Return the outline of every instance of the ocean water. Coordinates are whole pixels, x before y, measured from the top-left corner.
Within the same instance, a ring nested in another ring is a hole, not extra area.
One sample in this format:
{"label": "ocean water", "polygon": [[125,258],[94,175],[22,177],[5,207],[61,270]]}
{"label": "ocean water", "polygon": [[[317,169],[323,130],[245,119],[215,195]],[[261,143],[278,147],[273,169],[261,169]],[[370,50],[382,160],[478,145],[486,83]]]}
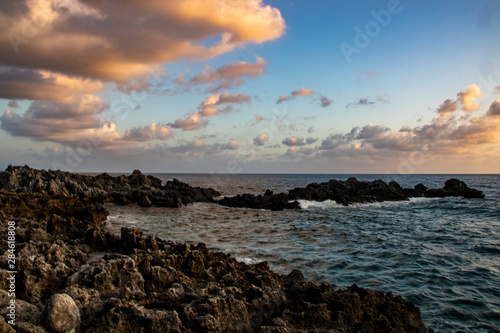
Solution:
{"label": "ocean water", "polygon": [[420,182],[431,188],[440,188],[447,179],[455,177],[464,181],[470,186],[484,191],[486,199],[443,198],[437,199],[413,199],[407,202],[395,202],[357,205],[345,207],[332,202],[301,202],[302,210],[274,212],[262,210],[222,207],[215,204],[199,203],[176,209],[167,208],[107,205],[110,215],[105,227],[118,234],[122,226],[140,228],[144,233],[167,239],[192,243],[204,242],[211,249],[223,251],[231,254],[239,260],[249,263],[267,261],[272,269],[278,273],[287,274],[294,268],[300,269],[307,278],[316,282],[325,281],[335,286],[344,288],[353,284],[399,295],[419,306],[425,323],[436,332],[500,332],[500,175],[226,175],[154,174],[165,181],[176,178],[193,186],[213,187],[227,196],[243,193],[263,194],[266,188],[279,192],[313,183],[356,176],[359,180],[394,180],[404,187],[412,187]]}

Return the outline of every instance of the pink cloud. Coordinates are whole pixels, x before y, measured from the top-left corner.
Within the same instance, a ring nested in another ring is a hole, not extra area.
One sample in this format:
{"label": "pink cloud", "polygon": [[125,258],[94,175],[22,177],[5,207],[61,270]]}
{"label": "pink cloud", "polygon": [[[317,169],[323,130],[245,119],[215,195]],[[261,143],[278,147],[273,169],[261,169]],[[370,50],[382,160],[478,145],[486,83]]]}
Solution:
{"label": "pink cloud", "polygon": [[[207,68],[204,72],[195,76],[188,81],[190,85],[210,84],[209,91],[216,92],[224,89],[228,89],[236,87],[242,84],[245,78],[255,78],[265,74],[265,70],[267,66],[267,61],[260,57],[256,56],[256,62],[253,64],[245,62],[238,62],[221,66],[220,68],[214,69]],[[186,82],[181,80],[184,78],[178,78],[180,83],[186,84]]]}
{"label": "pink cloud", "polygon": [[291,96],[295,97],[300,96],[304,96],[302,97],[309,96],[315,93],[313,90],[309,89],[307,89],[301,88],[301,89],[294,91],[291,92]]}

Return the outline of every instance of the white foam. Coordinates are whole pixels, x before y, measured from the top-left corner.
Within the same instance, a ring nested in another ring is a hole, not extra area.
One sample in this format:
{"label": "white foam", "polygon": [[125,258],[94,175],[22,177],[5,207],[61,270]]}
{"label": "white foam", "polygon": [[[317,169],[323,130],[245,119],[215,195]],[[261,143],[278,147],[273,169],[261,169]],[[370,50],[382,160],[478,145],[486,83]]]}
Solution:
{"label": "white foam", "polygon": [[369,203],[354,203],[347,206],[340,204],[333,200],[329,199],[321,202],[317,201],[303,200],[295,200],[300,204],[301,209],[305,210],[316,209],[320,209],[347,208],[377,207],[398,206],[403,205],[407,205],[413,203],[426,202],[438,200],[441,198],[431,198],[419,197],[415,198],[411,197],[413,198],[409,198],[409,201],[388,201]]}
{"label": "white foam", "polygon": [[241,263],[243,263],[249,265],[256,264],[262,262],[262,260],[254,259],[245,257],[241,257],[235,256],[235,260]]}
{"label": "white foam", "polygon": [[336,201],[328,199],[329,200],[321,201],[323,202],[304,200],[297,200],[301,208],[305,210],[318,208],[319,209],[327,209],[343,207],[342,205],[337,203]]}

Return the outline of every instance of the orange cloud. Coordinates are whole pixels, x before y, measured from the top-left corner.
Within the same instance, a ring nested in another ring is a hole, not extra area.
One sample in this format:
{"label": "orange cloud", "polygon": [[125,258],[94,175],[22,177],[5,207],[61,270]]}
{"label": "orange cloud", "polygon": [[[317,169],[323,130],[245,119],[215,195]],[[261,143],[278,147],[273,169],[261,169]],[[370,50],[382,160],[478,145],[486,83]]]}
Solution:
{"label": "orange cloud", "polygon": [[253,139],[255,147],[256,146],[263,146],[268,140],[268,136],[265,134],[260,134],[255,138]]}
{"label": "orange cloud", "polygon": [[[238,62],[221,66],[220,68],[215,69],[211,69],[208,67],[201,73],[193,77],[189,81],[190,85],[211,84],[208,90],[214,92],[239,86],[243,83],[245,77],[251,78],[255,78],[265,74],[265,69],[267,66],[267,61],[260,57],[256,56],[256,60],[255,64],[244,62]],[[183,83],[181,76],[178,83]]]}
{"label": "orange cloud", "polygon": [[[145,77],[149,65],[171,62],[183,58],[208,59],[249,43],[261,43],[279,38],[284,34],[285,23],[278,9],[265,5],[259,0],[203,0],[179,1],[134,0],[119,2],[87,0],[83,1],[70,0],[63,3],[56,0],[18,0],[16,6],[0,6],[0,16],[6,29],[0,29],[0,63],[7,66],[22,68],[43,68],[49,72],[106,81],[122,82],[135,78]],[[27,24],[32,29],[30,34],[25,33]],[[208,42],[213,40],[218,36],[219,40]]]}
{"label": "orange cloud", "polygon": [[82,95],[96,93],[104,90],[103,84],[99,81],[85,78],[73,77],[41,70],[22,69],[9,67],[0,67],[0,98],[11,99],[19,99],[38,100],[55,101],[65,103],[71,103],[79,99]]}
{"label": "orange cloud", "polygon": [[465,111],[474,111],[478,109],[480,105],[476,103],[476,99],[482,95],[480,88],[475,84],[474,84],[467,86],[467,91],[465,92],[461,92],[457,94],[458,98],[457,100],[462,104],[462,109]]}
{"label": "orange cloud", "polygon": [[205,127],[208,125],[208,121],[202,118],[202,117],[198,112],[196,113],[189,113],[189,116],[184,120],[179,118],[173,123],[168,124],[173,128],[180,129],[184,131],[188,131],[197,130]]}
{"label": "orange cloud", "polygon": [[[202,119],[202,117],[207,117],[216,115],[222,112],[230,112],[232,108],[231,104],[250,103],[250,96],[245,94],[237,93],[232,94],[228,92],[220,93],[208,96],[199,106],[197,112],[189,114],[188,118],[184,120],[178,119],[169,125],[173,128],[179,128],[188,131],[200,129],[205,127],[209,124],[207,121]],[[225,104],[229,104],[221,111],[218,107]]]}
{"label": "orange cloud", "polygon": [[277,101],[276,104],[282,103],[283,102],[289,100],[289,97],[285,95],[281,95]]}
{"label": "orange cloud", "polygon": [[314,92],[314,91],[310,89],[306,89],[302,88],[296,91],[292,91],[291,93],[291,96],[295,97],[300,96],[309,96],[315,93]]}

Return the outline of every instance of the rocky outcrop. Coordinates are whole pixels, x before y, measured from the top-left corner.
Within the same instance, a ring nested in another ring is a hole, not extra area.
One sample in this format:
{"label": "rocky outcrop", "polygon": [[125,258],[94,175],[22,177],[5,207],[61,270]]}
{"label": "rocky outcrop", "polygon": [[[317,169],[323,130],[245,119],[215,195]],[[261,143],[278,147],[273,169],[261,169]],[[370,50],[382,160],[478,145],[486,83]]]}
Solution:
{"label": "rocky outcrop", "polygon": [[276,210],[291,209],[300,208],[298,201],[291,201],[288,195],[282,193],[274,195],[271,191],[266,191],[265,195],[257,195],[249,194],[237,195],[233,197],[225,197],[218,201],[217,202],[218,204],[229,207],[241,207],[257,209],[263,209]]}
{"label": "rocky outcrop", "polygon": [[[384,293],[360,288],[355,285],[345,290],[337,290],[325,283],[318,285],[304,280],[303,274],[295,270],[287,275],[279,275],[271,271],[265,262],[252,265],[241,263],[225,253],[209,251],[204,244],[193,245],[171,242],[142,234],[140,230],[123,228],[119,237],[102,230],[101,225],[107,213],[98,203],[67,196],[52,197],[45,193],[30,194],[0,192],[0,234],[6,234],[7,221],[16,221],[17,278],[16,283],[17,301],[16,328],[19,332],[180,332],[426,332],[418,308],[391,293]],[[7,262],[7,242],[0,242],[0,309],[5,309]],[[7,332],[11,329],[2,311],[0,318],[0,329]]]}
{"label": "rocky outcrop", "polygon": [[192,187],[175,179],[163,185],[161,180],[151,175],[144,175],[138,170],[134,170],[132,174],[128,176],[122,175],[115,178],[106,173],[95,176],[86,176],[68,172],[48,170],[38,170],[25,166],[9,166],[5,171],[0,173],[0,188],[10,192],[23,193],[47,193],[54,196],[71,197],[76,197],[102,203],[130,204],[137,203],[144,207],[154,206],[169,207],[179,207],[194,202],[210,202],[221,193],[209,188]]}
{"label": "rocky outcrop", "polygon": [[297,200],[321,201],[332,200],[340,204],[347,205],[357,203],[368,203],[388,201],[400,201],[409,200],[410,197],[438,197],[461,196],[468,198],[484,198],[484,194],[480,191],[468,187],[464,182],[457,179],[451,179],[445,182],[444,188],[440,189],[427,189],[424,185],[420,184],[416,185],[414,189],[404,189],[397,182],[392,181],[388,184],[381,180],[376,180],[371,182],[363,181],[359,181],[355,178],[350,178],[345,181],[335,180],[318,184],[314,183],[308,185],[304,188],[296,188],[288,192],[288,194],[281,193],[275,194],[268,190],[264,195],[259,195],[245,194],[232,197],[226,197],[216,202],[221,205],[232,207],[258,208],[263,209],[280,210],[300,207]]}

